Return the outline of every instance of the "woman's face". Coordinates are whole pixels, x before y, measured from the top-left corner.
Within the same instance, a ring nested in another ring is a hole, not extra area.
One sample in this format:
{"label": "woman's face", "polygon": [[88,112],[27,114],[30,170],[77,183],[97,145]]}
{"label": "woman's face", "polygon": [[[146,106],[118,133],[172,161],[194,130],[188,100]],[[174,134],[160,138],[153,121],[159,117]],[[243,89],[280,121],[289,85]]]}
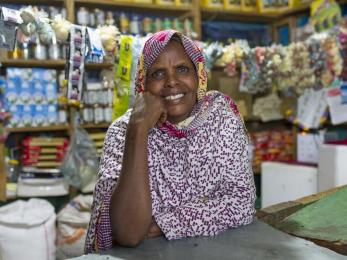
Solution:
{"label": "woman's face", "polygon": [[187,118],[191,112],[197,99],[197,93],[198,83],[194,65],[185,50],[181,43],[174,41],[170,41],[164,50],[158,57],[150,69],[148,70],[146,82],[146,90],[150,91],[153,94],[163,98],[167,111],[167,120],[172,123],[176,124]]}

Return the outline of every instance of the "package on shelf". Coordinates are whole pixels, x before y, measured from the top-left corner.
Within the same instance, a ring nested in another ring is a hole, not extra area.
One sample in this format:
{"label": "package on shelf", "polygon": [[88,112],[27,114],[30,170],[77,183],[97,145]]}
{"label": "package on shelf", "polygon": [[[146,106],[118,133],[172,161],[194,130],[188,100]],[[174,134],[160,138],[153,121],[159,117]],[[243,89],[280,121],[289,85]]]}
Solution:
{"label": "package on shelf", "polygon": [[133,0],[133,2],[138,3],[148,4],[152,4],[152,0]]}
{"label": "package on shelf", "polygon": [[17,25],[21,23],[22,22],[22,18],[20,17],[20,13],[16,10],[11,9],[4,7],[0,7],[0,29],[1,27],[0,36],[0,48],[6,49],[11,51],[14,49],[16,40]]}
{"label": "package on shelf", "polygon": [[173,6],[175,5],[175,0],[154,0],[154,3],[158,5]]}
{"label": "package on shelf", "polygon": [[90,133],[89,135],[91,139],[95,144],[99,158],[101,156],[102,152],[103,144],[104,146],[104,141],[106,133],[104,132],[98,132],[94,133]]}
{"label": "package on shelf", "polygon": [[224,0],[224,9],[229,10],[242,10],[242,1],[240,0]]}
{"label": "package on shelf", "polygon": [[28,166],[40,168],[56,168],[60,166],[63,159],[67,150],[69,142],[67,138],[54,137],[50,138],[44,137],[30,137],[30,136],[23,139],[22,144],[22,162],[24,166]]}
{"label": "package on shelf", "polygon": [[293,135],[291,131],[277,131],[265,131],[255,132],[251,134],[251,138],[253,143],[254,148],[253,163],[253,168],[254,172],[260,172],[260,166],[263,161],[289,161],[293,160]]}
{"label": "package on shelf", "polygon": [[200,0],[200,4],[202,7],[211,8],[223,8],[224,6],[223,0]]}
{"label": "package on shelf", "polygon": [[241,0],[242,11],[252,12],[257,11],[257,0]]}
{"label": "package on shelf", "polygon": [[181,6],[192,7],[193,5],[193,0],[175,0],[176,7],[177,6]]}
{"label": "package on shelf", "polygon": [[264,13],[279,14],[282,12],[287,10],[296,6],[297,2],[296,0],[283,0],[279,1],[263,0],[257,0],[257,4],[258,10],[260,13]]}
{"label": "package on shelf", "polygon": [[31,69],[7,68],[7,79],[5,89],[5,109],[13,115],[9,121],[9,127],[40,126],[44,126],[53,125],[58,123],[58,107],[57,103],[58,97],[57,88],[58,88],[56,79],[57,75],[55,70],[33,68]]}

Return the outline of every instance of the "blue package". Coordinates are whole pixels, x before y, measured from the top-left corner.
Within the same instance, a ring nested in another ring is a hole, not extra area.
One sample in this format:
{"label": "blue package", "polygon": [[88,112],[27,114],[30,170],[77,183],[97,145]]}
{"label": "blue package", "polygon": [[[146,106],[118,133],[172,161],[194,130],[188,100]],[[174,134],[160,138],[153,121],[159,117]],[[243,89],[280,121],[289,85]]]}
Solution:
{"label": "blue package", "polygon": [[33,117],[35,106],[36,105],[23,105],[22,110],[21,121],[24,126],[34,126],[33,123]]}
{"label": "blue package", "polygon": [[46,99],[45,98],[45,83],[44,83],[40,80],[34,80],[33,83],[32,94],[34,103],[36,104],[40,104],[45,103]]}
{"label": "blue package", "polygon": [[47,125],[47,105],[35,105],[35,110],[33,118],[33,122],[34,126],[43,126]]}
{"label": "blue package", "polygon": [[57,105],[53,105],[51,104],[47,106],[47,122],[49,125],[53,125],[58,123],[58,107]]}
{"label": "blue package", "polygon": [[21,105],[16,105],[14,104],[9,107],[9,111],[11,114],[11,118],[9,119],[8,126],[11,127],[18,127],[23,126],[23,123],[21,121],[22,114],[22,110],[23,106]]}
{"label": "blue package", "polygon": [[51,104],[56,103],[57,103],[57,98],[58,100],[57,93],[57,84],[55,83],[49,83],[47,84],[46,85],[45,92],[45,96],[47,103]]}
{"label": "blue package", "polygon": [[21,104],[25,105],[26,104],[32,103],[32,96],[33,98],[31,91],[30,85],[28,81],[22,81],[22,83],[20,87],[19,92],[20,100]]}

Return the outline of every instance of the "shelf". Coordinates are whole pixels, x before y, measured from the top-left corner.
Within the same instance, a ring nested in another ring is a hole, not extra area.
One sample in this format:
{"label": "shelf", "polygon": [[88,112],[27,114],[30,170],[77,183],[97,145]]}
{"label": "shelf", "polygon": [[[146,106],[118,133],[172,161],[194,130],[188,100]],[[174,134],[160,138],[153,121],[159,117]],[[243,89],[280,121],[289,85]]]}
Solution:
{"label": "shelf", "polygon": [[99,1],[91,0],[75,0],[75,4],[78,6],[82,6],[89,7],[87,6],[101,8],[100,5],[102,5],[112,7],[121,7],[123,11],[123,9],[131,9],[132,11],[137,10],[155,11],[176,12],[176,13],[189,12],[192,10],[192,7],[180,6],[172,6],[158,5],[142,3],[137,3],[124,1],[104,0],[97,0]]}
{"label": "shelf", "polygon": [[67,125],[58,125],[54,126],[50,126],[34,127],[29,127],[11,128],[7,128],[6,130],[10,133],[16,133],[35,132],[40,132],[59,131],[65,131],[69,129],[69,126]]}
{"label": "shelf", "polygon": [[230,20],[247,22],[247,21],[251,22],[253,21],[269,23],[274,21],[278,16],[277,15],[267,14],[262,14],[254,12],[239,11],[227,10],[219,9],[201,8],[201,15],[203,19],[212,20],[216,19],[223,20]]}
{"label": "shelf", "polygon": [[102,124],[86,124],[82,125],[81,124],[82,128],[87,129],[92,129],[105,128],[103,129],[109,128],[109,126],[113,123],[106,123]]}
{"label": "shelf", "polygon": [[[66,61],[64,60],[39,60],[31,59],[27,60],[15,59],[7,59],[2,61],[1,62],[2,66],[7,67],[16,67],[27,68],[36,67],[43,68],[60,69],[64,69],[65,67]],[[86,65],[86,69],[94,69],[92,70],[101,69],[105,69],[110,68],[114,65],[113,64],[109,62],[106,62],[102,63],[87,63]]]}
{"label": "shelf", "polygon": [[59,6],[63,6],[64,2],[64,0],[1,0],[1,4],[10,4],[27,5],[44,5]]}

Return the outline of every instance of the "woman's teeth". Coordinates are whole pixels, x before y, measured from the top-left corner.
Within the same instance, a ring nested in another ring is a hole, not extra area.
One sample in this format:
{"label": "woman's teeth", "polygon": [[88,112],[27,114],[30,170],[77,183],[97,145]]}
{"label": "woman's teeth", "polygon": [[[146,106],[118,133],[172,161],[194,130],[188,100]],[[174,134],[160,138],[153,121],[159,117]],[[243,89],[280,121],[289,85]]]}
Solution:
{"label": "woman's teeth", "polygon": [[183,94],[176,94],[178,95],[173,95],[165,97],[166,100],[175,100],[183,97],[185,95]]}

